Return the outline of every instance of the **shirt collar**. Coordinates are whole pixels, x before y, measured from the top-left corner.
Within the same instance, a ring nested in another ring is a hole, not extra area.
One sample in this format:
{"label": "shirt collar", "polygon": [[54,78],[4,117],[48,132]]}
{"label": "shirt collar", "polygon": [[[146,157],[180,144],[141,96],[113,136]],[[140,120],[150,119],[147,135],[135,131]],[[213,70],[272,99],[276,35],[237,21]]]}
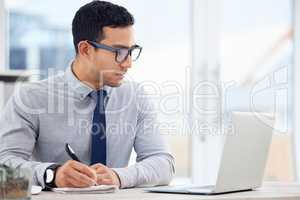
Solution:
{"label": "shirt collar", "polygon": [[[94,89],[85,84],[78,79],[74,74],[72,68],[73,61],[72,61],[67,68],[65,72],[65,79],[68,85],[72,90],[74,93],[78,95],[81,100],[82,100],[88,96]],[[105,85],[102,89],[106,90],[107,94],[108,99],[109,97],[110,96],[112,91],[112,87]]]}

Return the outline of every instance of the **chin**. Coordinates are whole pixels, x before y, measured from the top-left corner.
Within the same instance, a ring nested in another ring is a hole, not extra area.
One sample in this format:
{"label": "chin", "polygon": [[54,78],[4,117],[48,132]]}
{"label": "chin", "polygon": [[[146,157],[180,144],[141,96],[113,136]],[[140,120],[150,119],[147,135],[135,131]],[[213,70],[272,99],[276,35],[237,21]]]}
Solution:
{"label": "chin", "polygon": [[108,86],[113,87],[118,87],[122,85],[122,81],[118,81],[120,82],[111,82],[107,84]]}

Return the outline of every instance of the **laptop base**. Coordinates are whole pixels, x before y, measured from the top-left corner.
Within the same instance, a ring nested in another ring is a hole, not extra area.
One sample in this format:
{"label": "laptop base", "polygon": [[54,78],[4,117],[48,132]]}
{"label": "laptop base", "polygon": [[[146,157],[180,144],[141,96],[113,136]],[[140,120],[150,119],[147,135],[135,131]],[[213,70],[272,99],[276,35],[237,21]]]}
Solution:
{"label": "laptop base", "polygon": [[219,195],[231,193],[242,192],[252,191],[253,189],[238,190],[234,191],[220,192],[216,192],[214,191],[214,187],[209,188],[208,186],[200,187],[202,186],[194,187],[196,186],[191,187],[183,186],[163,186],[165,187],[160,187],[148,188],[144,190],[148,192],[158,193],[181,194],[200,195]]}

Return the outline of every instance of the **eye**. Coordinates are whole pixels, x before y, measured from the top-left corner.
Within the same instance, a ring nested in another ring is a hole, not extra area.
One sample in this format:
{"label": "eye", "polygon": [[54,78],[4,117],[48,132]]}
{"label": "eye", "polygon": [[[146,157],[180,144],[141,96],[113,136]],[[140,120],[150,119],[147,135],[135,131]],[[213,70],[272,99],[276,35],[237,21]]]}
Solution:
{"label": "eye", "polygon": [[120,49],[119,48],[118,53],[121,58],[125,58],[126,57],[128,53],[128,49]]}
{"label": "eye", "polygon": [[119,62],[123,62],[126,58],[128,54],[128,49],[118,49],[117,52],[117,61]]}

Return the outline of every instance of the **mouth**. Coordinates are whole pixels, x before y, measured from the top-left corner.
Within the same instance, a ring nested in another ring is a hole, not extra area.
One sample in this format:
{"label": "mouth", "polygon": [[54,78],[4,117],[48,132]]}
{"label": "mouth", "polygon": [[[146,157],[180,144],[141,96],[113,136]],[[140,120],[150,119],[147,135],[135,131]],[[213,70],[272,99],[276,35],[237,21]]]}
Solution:
{"label": "mouth", "polygon": [[123,79],[126,73],[124,72],[120,72],[122,73],[118,73],[114,74],[119,78],[117,79]]}

